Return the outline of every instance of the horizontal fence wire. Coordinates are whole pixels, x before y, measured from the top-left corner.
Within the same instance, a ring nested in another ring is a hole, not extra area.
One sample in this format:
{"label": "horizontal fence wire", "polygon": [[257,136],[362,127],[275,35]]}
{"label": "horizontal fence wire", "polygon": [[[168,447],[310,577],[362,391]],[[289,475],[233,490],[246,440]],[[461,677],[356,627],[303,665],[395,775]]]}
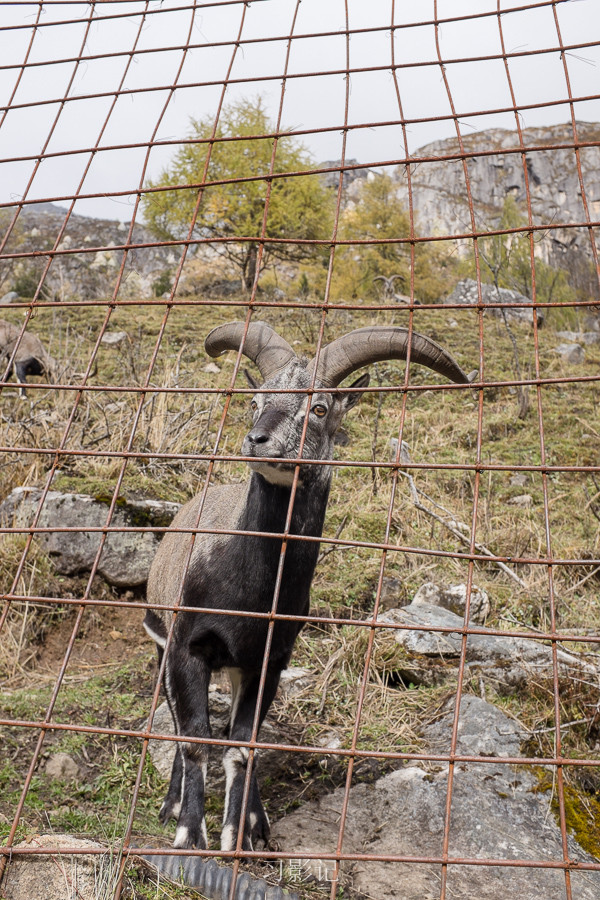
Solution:
{"label": "horizontal fence wire", "polygon": [[[600,873],[596,844],[574,850],[574,840],[600,829],[598,740],[600,713],[597,594],[600,569],[599,341],[585,344],[585,366],[559,362],[558,334],[600,333],[599,190],[590,162],[600,154],[599,93],[594,90],[600,35],[592,0],[470,4],[430,0],[412,11],[395,2],[317,4],[310,0],[218,0],[214,2],[40,0],[0,4],[0,31],[8,50],[1,64],[0,143],[0,295],[12,340],[0,328],[0,510],[1,574],[0,669],[7,695],[0,716],[6,800],[1,809],[0,892],[16,866],[58,853],[38,839],[44,830],[39,804],[61,802],[38,784],[50,755],[66,745],[107,785],[122,780],[119,804],[95,830],[72,810],[55,821],[100,843],[61,848],[58,855],[102,857],[117,848],[115,876],[106,897],[138,896],[127,866],[141,846],[145,857],[219,858],[232,867],[229,900],[246,870],[306,896],[363,896],[376,862],[394,873],[435,870],[435,896],[443,900],[467,891],[472,871],[558,871],[557,899],[593,896],[574,873]],[[326,844],[245,849],[240,830],[232,849],[218,849],[214,813],[208,849],[167,846],[173,835],[155,821],[152,746],[178,743],[157,717],[178,623],[205,616],[266,624],[264,652],[253,664],[258,683],[249,739],[184,734],[190,752],[245,750],[248,759],[242,791],[242,821],[252,806],[252,771],[260,750],[259,782],[269,774],[269,752],[285,755],[286,797],[279,808],[276,785],[268,808],[283,820],[289,805],[337,791],[335,836]],[[309,386],[265,388],[270,399],[305,397],[299,444],[285,458],[290,471],[282,528],[267,531],[203,522],[213,485],[242,482],[255,458],[241,449],[250,401],[266,392],[243,377],[247,362],[237,350],[209,365],[203,341],[212,327],[238,319],[244,343],[256,321],[267,321],[314,364]],[[159,541],[167,533],[180,536],[188,570],[201,539],[271,540],[280,548],[270,606],[261,612],[187,604],[186,580],[176,575],[172,603],[154,604],[139,581],[128,591],[105,575],[113,538]],[[463,771],[476,772],[480,787],[496,772],[535,771],[561,846],[530,858],[509,846],[504,855],[465,851],[455,810]],[[418,829],[409,852],[355,848],[353,788],[409,766],[446,777],[436,853],[422,853]],[[547,672],[498,702],[528,733],[522,753],[467,752],[461,742],[464,700],[495,693],[473,674],[470,650],[479,637],[529,642],[547,652]],[[390,324],[431,335],[474,372],[466,384],[443,383],[408,361],[373,363],[370,385],[321,385],[317,373],[331,341],[357,327]],[[319,671],[299,700],[275,701],[279,738],[259,729],[278,631],[285,623],[303,628],[294,655]],[[418,582],[462,580],[466,599],[458,626],[391,617],[385,591],[389,577],[406,584],[395,605],[407,608]],[[413,684],[408,661],[381,664],[383,642],[413,635],[457,639],[452,675],[444,684]],[[363,398],[335,459],[311,456],[310,408],[316,394],[329,402]],[[296,533],[293,523],[305,473],[332,471],[334,483],[323,535]],[[317,544],[320,552],[310,612],[281,612],[286,561]],[[77,706],[68,691],[74,683],[83,698],[93,667],[116,680],[103,692],[139,695],[143,716]],[[192,524],[122,516],[132,496],[198,499]],[[401,738],[384,716],[411,718],[415,697],[431,697],[422,719],[451,718],[443,749],[427,745],[421,733]],[[311,228],[306,204],[280,220],[279,191],[317,184],[328,193],[319,226]],[[54,371],[40,371],[21,398],[14,376],[32,333],[48,346]],[[99,519],[64,525],[52,505],[63,484],[101,509]],[[59,576],[49,540],[86,537],[92,549],[86,566]],[[142,612],[172,612],[158,666],[141,628]],[[434,168],[443,167],[449,214],[428,217],[423,189]],[[569,159],[571,197],[560,199],[558,184],[540,184],[535,162]],[[514,172],[502,187],[505,217],[495,196],[482,196],[480,173],[485,165]],[[240,195],[258,204],[259,213],[233,228],[223,204]],[[499,596],[487,625],[471,616],[480,583]],[[123,643],[126,661],[85,646],[94,629]],[[387,178],[394,198],[369,220],[363,199]],[[508,475],[521,477],[524,511],[506,502]],[[504,281],[518,264],[529,293],[503,293]],[[330,864],[323,882],[303,876],[302,862]],[[338,744],[321,744],[329,717],[342,722]],[[330,706],[337,661],[344,714]],[[457,300],[451,289],[469,277],[476,296]],[[168,167],[195,154],[194,177]],[[394,214],[402,203],[402,224],[390,235],[385,218]],[[241,174],[231,161],[241,144],[249,162]],[[242,126],[248,108],[261,111],[252,130]],[[574,825],[574,803],[587,809],[584,827]],[[183,210],[171,234],[163,222],[179,208]],[[33,506],[24,520],[18,505],[29,497]],[[54,833],[53,810],[45,810],[48,835]],[[268,147],[257,168],[251,154]],[[437,402],[445,411],[424,418]]]}

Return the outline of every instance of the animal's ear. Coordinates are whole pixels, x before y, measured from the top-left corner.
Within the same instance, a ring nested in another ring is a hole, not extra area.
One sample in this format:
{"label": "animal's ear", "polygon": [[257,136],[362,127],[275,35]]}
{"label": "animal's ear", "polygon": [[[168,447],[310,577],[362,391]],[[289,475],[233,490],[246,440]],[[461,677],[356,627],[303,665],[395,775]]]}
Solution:
{"label": "animal's ear", "polygon": [[[343,404],[344,414],[346,413],[357,404],[362,396],[362,393],[357,391],[353,391],[345,394],[344,393],[342,402]],[[353,388],[366,388],[370,382],[370,375],[366,372],[349,386]]]}
{"label": "animal's ear", "polygon": [[254,389],[258,389],[260,385],[258,381],[254,378],[248,370],[244,368],[243,372],[250,387]]}

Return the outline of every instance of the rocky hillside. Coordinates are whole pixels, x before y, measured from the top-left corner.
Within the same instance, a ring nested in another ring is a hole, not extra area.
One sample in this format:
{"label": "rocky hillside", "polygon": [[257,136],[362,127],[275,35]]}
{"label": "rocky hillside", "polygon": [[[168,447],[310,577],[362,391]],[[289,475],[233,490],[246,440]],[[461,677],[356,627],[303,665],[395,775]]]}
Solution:
{"label": "rocky hillside", "polygon": [[[122,251],[109,249],[127,242],[129,225],[115,220],[97,219],[71,214],[58,247],[65,251],[88,247],[90,251],[56,256],[44,281],[47,293],[59,299],[74,295],[86,299],[101,299],[113,288],[122,259]],[[586,222],[575,152],[571,124],[524,129],[525,160],[535,224],[547,225]],[[425,144],[413,156],[428,160],[411,166],[411,184],[420,235],[469,233],[471,226],[462,160],[447,157],[461,154],[457,139],[452,139]],[[478,229],[485,230],[496,226],[506,197],[512,195],[525,216],[527,195],[522,156],[517,131],[495,129],[464,136],[463,143],[467,153],[482,153],[466,160]],[[568,271],[572,286],[592,295],[597,292],[597,281],[593,271],[589,229],[555,228],[536,238],[536,253],[552,266]],[[179,260],[179,248],[142,247],[128,252],[121,295],[150,296],[170,288],[170,274]],[[19,253],[53,249],[65,223],[66,209],[47,202],[26,207],[20,213],[6,251]],[[0,267],[0,296],[12,290],[24,297],[33,296],[47,257],[7,260]],[[600,146],[581,146],[579,154],[590,219],[596,222],[600,217]],[[344,203],[355,203],[370,174],[367,168],[348,171],[344,179]],[[585,145],[600,141],[600,124],[580,122],[577,127],[579,140]],[[396,169],[399,199],[408,207],[408,186],[405,167]],[[135,225],[131,242],[139,245],[155,240],[143,225]],[[336,192],[339,178],[336,172],[324,176],[324,182]],[[4,231],[13,216],[7,209],[0,215],[0,232]],[[337,165],[334,160],[320,164],[325,168]]]}
{"label": "rocky hillside", "polygon": [[[542,149],[573,143],[573,131],[570,124],[523,129],[523,142],[528,149],[525,156],[535,224],[572,223],[586,222],[574,149]],[[434,160],[413,165],[411,173],[414,202],[421,234],[448,234],[469,232],[471,227],[462,159],[448,160],[449,155],[461,153],[457,138],[431,143],[418,149],[414,155]],[[478,229],[492,228],[499,216],[505,199],[511,193],[525,211],[526,207],[525,176],[517,131],[495,129],[464,136],[463,143],[467,153],[499,151],[490,155],[469,157],[467,163]],[[551,265],[572,271],[574,266],[591,259],[590,237],[586,229],[556,229],[538,243],[540,255]],[[597,221],[600,216],[600,146],[581,147],[579,153],[590,217]],[[580,122],[577,126],[579,140],[584,143],[598,141],[600,137],[600,124]],[[408,194],[405,168],[398,168],[396,175],[400,182],[399,197],[407,203]]]}
{"label": "rocky hillside", "polygon": [[[62,254],[55,257],[44,281],[46,293],[58,299],[64,299],[74,295],[86,299],[102,299],[115,283],[123,255],[122,250],[111,250],[128,242],[129,224],[117,220],[101,219],[72,214],[65,225],[68,210],[52,203],[41,203],[25,207],[19,215],[6,248],[6,253],[28,253],[53,249],[63,228],[64,232],[58,245],[59,250],[73,250],[85,247],[87,252]],[[125,266],[122,293],[149,296],[155,291],[157,282],[179,259],[178,248],[142,247],[128,252]],[[13,290],[23,297],[33,296],[47,260],[45,256],[33,258],[5,260],[0,268],[0,294]],[[156,240],[142,225],[135,225],[131,239],[133,244],[143,244]],[[0,231],[4,232],[13,218],[13,210],[5,210],[2,218]]]}

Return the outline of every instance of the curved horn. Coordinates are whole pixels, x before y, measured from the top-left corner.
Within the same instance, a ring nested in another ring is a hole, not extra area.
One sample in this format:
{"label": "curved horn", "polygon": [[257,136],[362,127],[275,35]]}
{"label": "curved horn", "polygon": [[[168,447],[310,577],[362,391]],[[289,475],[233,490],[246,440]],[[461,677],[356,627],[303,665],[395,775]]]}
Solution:
{"label": "curved horn", "polygon": [[[256,364],[264,380],[268,379],[286,365],[296,355],[289,344],[268,325],[263,322],[250,322],[242,350],[243,354]],[[236,321],[219,326],[212,330],[205,339],[205,348],[207,353],[213,357],[219,356],[228,350],[238,350],[242,342],[245,328],[245,323],[241,321]]]}
{"label": "curved horn", "polygon": [[[321,351],[316,372],[316,381],[326,387],[336,387],[351,373],[357,369],[375,362],[392,359],[407,359],[409,344],[409,333],[407,328],[391,326],[373,326],[354,330],[325,346]],[[410,349],[410,361],[422,364],[457,383],[469,383],[469,377],[448,353],[439,344],[427,337],[413,331]],[[315,359],[308,364],[311,375],[315,367]]]}

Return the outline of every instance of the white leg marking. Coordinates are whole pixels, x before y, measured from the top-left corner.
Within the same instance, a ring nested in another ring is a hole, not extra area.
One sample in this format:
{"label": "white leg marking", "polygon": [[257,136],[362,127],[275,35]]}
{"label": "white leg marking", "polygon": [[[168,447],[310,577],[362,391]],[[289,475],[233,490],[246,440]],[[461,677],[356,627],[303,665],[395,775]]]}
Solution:
{"label": "white leg marking", "polygon": [[173,845],[176,848],[185,848],[187,844],[188,840],[189,834],[188,828],[184,826],[177,826],[176,833]]}
{"label": "white leg marking", "polygon": [[241,697],[240,692],[240,687],[242,679],[242,669],[231,667],[226,669],[227,671],[231,685],[231,699],[230,722],[232,725],[235,720]]}
{"label": "white leg marking", "polygon": [[226,851],[235,849],[237,838],[237,830],[231,825],[227,825],[222,829],[221,840],[221,850]]}
{"label": "white leg marking", "polygon": [[151,629],[145,621],[142,623],[145,630],[150,637],[163,649],[165,648],[166,644],[166,638],[160,635],[156,632]]}
{"label": "white leg marking", "polygon": [[[178,819],[184,799],[185,795],[184,790],[185,792],[185,780],[186,776],[185,765],[182,761],[182,777],[181,784],[180,801],[178,805],[179,806]],[[177,752],[181,752],[178,747]]]}
{"label": "white leg marking", "polygon": [[227,821],[229,809],[230,791],[239,765],[236,759],[234,759],[232,755],[235,751],[235,747],[225,752],[223,763],[226,778],[225,793],[225,800],[223,818],[223,825]]}

